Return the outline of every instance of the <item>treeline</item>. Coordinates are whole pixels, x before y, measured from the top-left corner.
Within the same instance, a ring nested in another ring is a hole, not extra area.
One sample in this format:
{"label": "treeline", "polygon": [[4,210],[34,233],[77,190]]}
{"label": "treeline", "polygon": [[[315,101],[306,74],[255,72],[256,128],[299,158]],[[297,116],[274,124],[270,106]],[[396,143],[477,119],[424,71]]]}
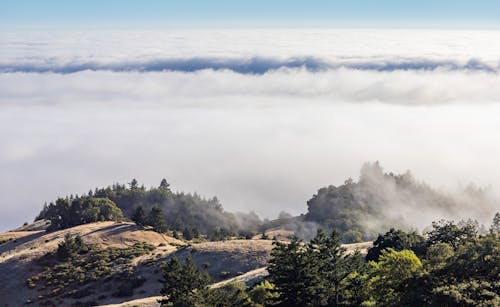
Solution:
{"label": "treeline", "polygon": [[426,237],[393,229],[377,238],[365,259],[359,252],[349,253],[342,247],[339,234],[334,231],[328,237],[321,229],[313,240],[307,243],[295,239],[288,243],[275,241],[268,268],[269,274],[268,280],[251,288],[246,288],[243,284],[233,283],[218,289],[208,289],[208,277],[188,259],[183,267],[175,257],[164,267],[162,294],[167,296],[161,305],[166,306],[285,306],[289,307],[312,306],[500,306],[500,214],[496,214],[490,233],[479,235],[474,223],[457,224],[445,221],[434,223]]}
{"label": "treeline", "polygon": [[[169,230],[193,235],[202,234],[213,240],[222,239],[229,236],[243,236],[248,237],[259,232],[259,228],[263,221],[254,213],[232,213],[225,211],[216,197],[208,199],[202,197],[197,194],[187,194],[180,192],[173,192],[164,178],[158,187],[146,188],[134,179],[127,185],[121,184],[114,184],[105,188],[97,188],[82,195],[70,196],[59,199],[45,206],[36,219],[47,219],[53,222],[53,229],[65,228],[75,226],[75,222],[67,222],[68,218],[65,212],[66,208],[74,208],[73,213],[83,213],[80,209],[72,204],[106,199],[120,209],[125,218],[139,220],[140,224],[149,225],[161,232]],[[95,221],[83,218],[76,224]]]}
{"label": "treeline", "polygon": [[359,180],[355,181],[351,179],[346,180],[344,184],[339,186],[330,186],[322,188],[307,202],[308,210],[304,217],[305,221],[318,223],[319,227],[329,231],[334,230],[342,234],[342,242],[349,243],[373,240],[377,234],[390,227],[396,227],[406,229],[413,227],[422,227],[431,223],[431,219],[422,223],[422,219],[434,216],[451,217],[459,215],[466,215],[470,212],[475,212],[489,217],[494,206],[486,196],[486,190],[469,186],[465,190],[455,197],[445,194],[434,189],[427,184],[416,181],[409,171],[403,174],[385,173],[379,162],[374,163],[365,163],[361,170]]}
{"label": "treeline", "polygon": [[121,210],[110,199],[86,196],[82,197],[74,198],[60,198],[55,201],[55,203],[46,204],[37,218],[38,219],[48,219],[51,223],[48,230],[64,229],[87,223],[102,221],[120,221],[124,218]]}

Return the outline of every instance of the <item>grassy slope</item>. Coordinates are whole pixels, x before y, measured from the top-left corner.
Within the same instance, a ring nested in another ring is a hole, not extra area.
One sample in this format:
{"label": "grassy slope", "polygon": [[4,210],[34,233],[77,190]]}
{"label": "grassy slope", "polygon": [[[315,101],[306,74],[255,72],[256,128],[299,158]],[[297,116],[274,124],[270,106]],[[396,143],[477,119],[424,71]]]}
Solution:
{"label": "grassy slope", "polygon": [[[266,274],[265,268],[272,246],[272,241],[255,238],[251,240],[231,240],[219,242],[207,242],[189,245],[174,238],[151,231],[142,229],[131,223],[100,222],[78,226],[64,230],[48,233],[41,230],[40,225],[28,225],[16,231],[0,234],[0,239],[12,238],[8,242],[0,245],[0,274],[3,278],[0,287],[0,306],[19,306],[25,303],[27,299],[35,300],[39,294],[36,290],[32,290],[25,286],[26,279],[42,270],[34,260],[49,252],[56,250],[59,242],[63,240],[65,233],[79,233],[87,244],[96,244],[104,248],[109,247],[125,248],[132,246],[136,242],[147,242],[155,246],[155,250],[148,254],[134,259],[133,263],[140,274],[146,278],[146,282],[134,292],[133,297],[121,298],[114,298],[105,290],[116,286],[101,281],[103,292],[79,300],[84,301],[96,300],[100,304],[115,304],[125,302],[130,305],[147,303],[154,307],[161,285],[159,281],[161,274],[160,264],[174,253],[181,259],[190,254],[198,265],[205,266],[215,282],[219,282],[233,278],[242,281],[257,280]],[[69,305],[78,300],[58,297],[55,302],[60,305]],[[369,247],[370,243],[362,243],[357,245],[346,245],[349,250],[357,248],[364,250]],[[130,302],[137,299],[144,300],[137,302]],[[107,297],[98,299],[99,295]]]}

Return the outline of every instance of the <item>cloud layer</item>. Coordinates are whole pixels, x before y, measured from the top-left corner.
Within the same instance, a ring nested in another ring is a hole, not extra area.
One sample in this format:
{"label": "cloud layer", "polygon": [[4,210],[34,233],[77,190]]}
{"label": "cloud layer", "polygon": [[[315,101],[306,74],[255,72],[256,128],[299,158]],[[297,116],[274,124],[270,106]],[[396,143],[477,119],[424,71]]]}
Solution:
{"label": "cloud layer", "polygon": [[308,99],[307,104],[320,104],[333,105],[344,102],[355,103],[368,103],[373,102],[404,105],[405,106],[455,104],[494,104],[500,102],[500,74],[484,72],[442,71],[392,71],[388,72],[364,71],[342,68],[343,69],[314,72],[304,69],[281,69],[260,75],[242,74],[227,70],[218,71],[206,70],[191,73],[183,72],[96,72],[88,71],[65,75],[50,73],[0,73],[0,105],[46,105],[61,104],[78,105],[83,103],[104,104],[154,104],[165,107],[261,107],[281,105],[286,106],[293,105],[299,99]]}
{"label": "cloud layer", "polygon": [[156,185],[164,176],[179,190],[196,191],[207,196],[217,195],[228,210],[255,211],[270,218],[284,210],[297,214],[306,211],[306,202],[318,188],[330,184],[340,184],[348,177],[356,177],[362,162],[380,160],[388,171],[403,172],[410,168],[417,178],[447,189],[473,182],[482,185],[500,186],[495,164],[500,152],[495,133],[500,130],[500,89],[498,32],[467,31],[255,30],[211,31],[36,33],[1,33],[0,42],[0,229],[10,228],[35,215],[44,202],[61,195],[84,192],[91,188],[136,178],[148,185]]}
{"label": "cloud layer", "polygon": [[474,59],[469,60],[464,63],[449,61],[440,61],[424,59],[404,59],[388,61],[379,61],[375,60],[363,62],[354,62],[350,61],[342,62],[330,62],[314,57],[281,59],[260,57],[244,58],[200,58],[193,58],[159,59],[144,61],[109,63],[89,62],[66,63],[62,64],[52,61],[45,61],[41,63],[13,63],[0,65],[0,73],[22,72],[29,73],[57,73],[66,74],[87,71],[136,72],[161,72],[168,71],[191,72],[203,70],[228,70],[242,74],[262,74],[286,68],[300,68],[314,72],[332,70],[343,68],[356,70],[379,71],[432,71],[436,70],[449,71],[464,71],[469,72],[474,71],[498,73],[500,68]]}

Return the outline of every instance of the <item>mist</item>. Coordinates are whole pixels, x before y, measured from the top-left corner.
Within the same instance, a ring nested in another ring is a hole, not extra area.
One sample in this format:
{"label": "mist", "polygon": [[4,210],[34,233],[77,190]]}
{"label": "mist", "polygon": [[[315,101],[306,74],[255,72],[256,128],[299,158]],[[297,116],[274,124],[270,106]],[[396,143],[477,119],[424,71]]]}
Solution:
{"label": "mist", "polygon": [[[320,187],[341,184],[349,177],[356,178],[363,162],[379,160],[386,170],[401,174],[410,169],[415,177],[438,189],[451,193],[473,182],[478,186],[491,186],[488,193],[497,198],[500,180],[495,162],[500,154],[500,146],[494,135],[500,128],[500,79],[498,72],[500,49],[495,31],[448,32],[444,31],[311,31],[275,30],[262,35],[243,30],[205,32],[179,31],[126,34],[113,32],[37,34],[2,34],[0,44],[0,229],[6,230],[33,219],[45,201],[118,182],[125,183],[135,178],[149,186],[156,186],[165,177],[176,191],[195,192],[206,197],[217,196],[226,210],[248,212],[253,210],[262,217],[275,218],[282,210],[298,215],[307,211],[306,202]],[[487,213],[469,210],[433,212],[414,225],[419,227],[442,216],[485,219]],[[200,66],[188,67],[186,59],[211,59]],[[144,63],[170,63],[157,69],[141,69]],[[256,58],[269,60],[248,66]],[[490,202],[489,212],[495,210],[498,203]],[[406,218],[414,213],[398,210]],[[65,71],[69,66],[82,68]]]}

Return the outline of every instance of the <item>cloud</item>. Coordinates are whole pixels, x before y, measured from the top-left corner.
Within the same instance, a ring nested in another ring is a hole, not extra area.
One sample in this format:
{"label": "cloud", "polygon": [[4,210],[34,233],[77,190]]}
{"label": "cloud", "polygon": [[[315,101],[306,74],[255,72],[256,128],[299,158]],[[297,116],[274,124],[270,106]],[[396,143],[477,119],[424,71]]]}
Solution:
{"label": "cloud", "polygon": [[57,73],[66,74],[87,71],[136,72],[159,72],[166,71],[193,72],[203,70],[227,70],[242,74],[263,74],[282,69],[301,68],[312,72],[332,70],[343,68],[356,70],[379,71],[428,71],[439,70],[452,71],[459,70],[498,73],[499,67],[486,64],[478,60],[472,59],[464,63],[449,61],[439,61],[424,59],[404,59],[396,61],[346,62],[329,62],[325,60],[311,57],[282,59],[258,57],[250,58],[192,58],[160,59],[145,61],[110,63],[88,62],[60,64],[52,61],[40,63],[13,63],[0,65],[0,73],[20,72],[29,73]]}
{"label": "cloud", "polygon": [[243,106],[260,107],[279,105],[291,105],[299,99],[309,98],[310,104],[333,104],[345,102],[358,103],[376,102],[409,106],[421,105],[464,104],[479,104],[498,103],[500,99],[500,75],[483,72],[443,71],[366,71],[344,68],[333,70],[315,72],[300,69],[282,69],[258,75],[241,74],[228,70],[221,71],[205,70],[190,73],[184,72],[152,72],[148,73],[126,72],[87,71],[66,75],[50,73],[39,74],[25,73],[8,73],[0,74],[0,105],[31,105],[96,103],[103,104],[118,103],[122,104],[151,103],[169,107],[239,107]]}
{"label": "cloud", "polygon": [[500,76],[497,71],[500,49],[496,32],[382,31],[250,30],[210,31],[38,33],[3,33],[0,39],[0,148],[0,228],[10,228],[35,215],[44,202],[62,195],[86,192],[89,188],[127,181],[134,177],[148,185],[156,185],[165,176],[178,190],[195,191],[209,197],[216,194],[228,210],[247,211],[255,209],[261,216],[274,217],[283,209],[296,215],[306,211],[306,202],[319,187],[342,183],[349,176],[356,177],[363,162],[378,160],[389,170],[400,173],[410,168],[415,176],[431,184],[450,188],[473,181],[480,185],[500,186],[494,162],[500,154],[500,145],[495,140],[495,132],[500,130]]}

